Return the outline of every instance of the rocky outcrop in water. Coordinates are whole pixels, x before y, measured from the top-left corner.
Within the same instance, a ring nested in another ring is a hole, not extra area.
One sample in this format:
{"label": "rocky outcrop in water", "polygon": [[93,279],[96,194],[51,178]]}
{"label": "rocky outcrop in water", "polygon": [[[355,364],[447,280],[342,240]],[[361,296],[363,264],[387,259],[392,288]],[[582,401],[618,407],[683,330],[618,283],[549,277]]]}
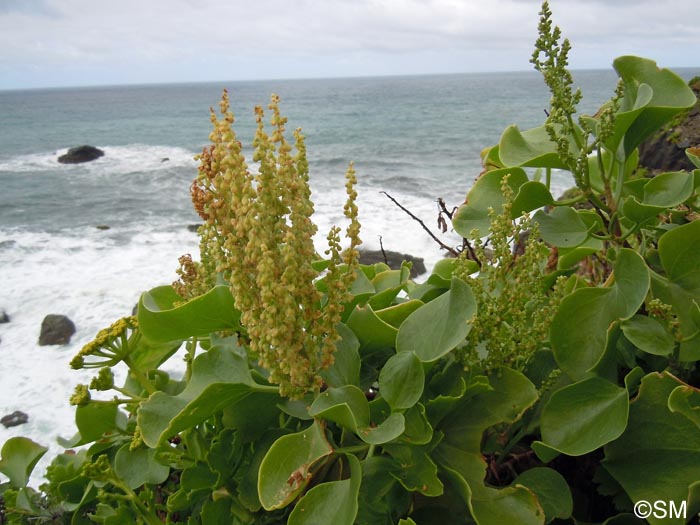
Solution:
{"label": "rocky outcrop in water", "polygon": [[377,263],[386,263],[393,269],[399,269],[403,260],[413,264],[411,271],[411,277],[414,278],[421,275],[426,272],[426,269],[423,258],[418,258],[410,255],[392,251],[370,250],[359,250],[360,254],[360,263],[369,265]]}
{"label": "rocky outcrop in water", "polygon": [[88,145],[82,145],[74,148],[70,148],[67,153],[58,157],[58,163],[71,164],[83,163],[93,161],[103,156],[104,152],[98,148]]}
{"label": "rocky outcrop in water", "polygon": [[28,422],[28,415],[25,413],[20,411],[16,411],[1,418],[0,419],[0,423],[7,428],[18,426],[24,424]]}
{"label": "rocky outcrop in water", "polygon": [[[685,149],[689,147],[700,146],[700,101],[688,111],[680,115],[662,130],[642,143],[639,148],[640,157],[639,161],[641,165],[655,173],[695,169],[694,165],[690,162],[685,153]],[[690,80],[689,85],[698,97],[700,95],[700,76]]]}
{"label": "rocky outcrop in water", "polygon": [[67,317],[63,315],[49,314],[42,320],[41,330],[38,343],[40,346],[55,345],[64,345],[69,343],[72,335],[76,332],[76,328],[73,322]]}
{"label": "rocky outcrop in water", "polygon": [[5,310],[0,309],[0,324],[4,323],[8,323],[10,322],[10,318],[9,316],[5,311]]}

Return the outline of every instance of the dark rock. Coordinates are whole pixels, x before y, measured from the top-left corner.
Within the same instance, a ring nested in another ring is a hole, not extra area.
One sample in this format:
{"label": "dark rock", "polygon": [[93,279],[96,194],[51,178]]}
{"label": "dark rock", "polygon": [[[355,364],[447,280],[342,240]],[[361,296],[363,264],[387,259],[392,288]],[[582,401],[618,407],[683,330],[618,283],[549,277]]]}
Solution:
{"label": "dark rock", "polygon": [[415,278],[425,273],[426,269],[423,258],[419,258],[406,254],[402,254],[398,252],[375,250],[360,250],[360,263],[369,265],[377,263],[386,263],[393,269],[399,269],[403,261],[412,262],[411,277]]}
{"label": "dark rock", "polygon": [[96,229],[101,230],[109,230],[110,228],[110,226],[108,225],[98,225],[97,224]]}
{"label": "dark rock", "polygon": [[168,157],[165,157],[161,159],[161,162],[166,162],[170,160]]}
{"label": "dark rock", "polygon": [[[653,174],[671,171],[692,170],[696,167],[690,162],[685,153],[686,148],[700,145],[700,101],[689,110],[677,116],[674,120],[658,133],[654,135],[641,144],[639,148],[639,161],[640,165],[650,170]],[[700,95],[700,78],[696,77],[688,83],[698,97]]]}
{"label": "dark rock", "polygon": [[88,145],[84,145],[68,149],[67,153],[58,158],[58,163],[69,164],[75,164],[93,161],[104,155],[103,151],[93,146]]}
{"label": "dark rock", "polygon": [[42,322],[38,344],[41,346],[52,345],[63,345],[69,343],[71,337],[76,331],[75,325],[67,316],[51,314],[46,316]]}
{"label": "dark rock", "polygon": [[25,413],[20,411],[16,411],[1,418],[0,417],[0,422],[7,428],[18,426],[24,424],[28,422],[28,415]]}
{"label": "dark rock", "polygon": [[202,224],[189,224],[191,225],[187,225],[188,232],[189,231],[194,232],[196,233],[201,225]]}
{"label": "dark rock", "polygon": [[10,322],[10,318],[8,314],[3,310],[0,310],[0,324],[4,323],[8,323]]}

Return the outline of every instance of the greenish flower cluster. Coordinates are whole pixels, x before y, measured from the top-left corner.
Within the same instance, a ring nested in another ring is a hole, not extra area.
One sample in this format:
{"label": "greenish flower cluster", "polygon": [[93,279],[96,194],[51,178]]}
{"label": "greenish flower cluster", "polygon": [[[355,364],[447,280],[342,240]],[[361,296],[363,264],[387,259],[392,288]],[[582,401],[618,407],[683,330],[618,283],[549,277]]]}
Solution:
{"label": "greenish flower cluster", "polygon": [[346,233],[351,246],[341,255],[339,229],[333,228],[329,235],[329,264],[325,278],[327,289],[325,298],[314,284],[319,275],[311,264],[317,257],[313,242],[317,228],[311,219],[314,210],[309,185],[309,171],[304,137],[298,128],[294,133],[294,148],[285,138],[287,119],[280,114],[278,97],[273,94],[270,105],[272,133],[266,133],[263,108],[255,108],[257,127],[253,143],[254,149],[253,161],[259,164],[258,174],[251,173],[242,154],[242,147],[232,128],[234,117],[230,110],[228,94],[224,92],[220,106],[221,119],[211,110],[211,120],[214,128],[210,136],[212,143],[200,156],[199,174],[191,189],[195,208],[206,223],[200,230],[202,241],[202,262],[196,267],[190,260],[184,261],[182,275],[185,288],[197,286],[205,275],[220,275],[230,283],[236,306],[242,313],[241,322],[245,329],[251,351],[270,373],[269,382],[280,384],[281,394],[294,397],[321,386],[319,371],[331,364],[338,335],[335,326],[339,322],[358,263],[359,227],[357,215],[354,169],[351,164],[346,175],[348,198],[344,212],[350,223]]}
{"label": "greenish flower cluster", "polygon": [[93,340],[85,345],[76,356],[72,359],[70,364],[73,369],[91,368],[112,367],[124,359],[140,337],[136,317],[131,316],[117,320],[108,327],[99,331]]}
{"label": "greenish flower cluster", "polygon": [[479,315],[472,320],[472,328],[461,351],[461,361],[466,367],[487,370],[507,366],[523,371],[537,350],[546,347],[551,320],[563,295],[559,286],[551,287],[549,260],[551,253],[549,248],[539,239],[539,226],[526,215],[521,220],[513,221],[511,217],[513,194],[506,175],[501,187],[505,200],[500,214],[490,209],[491,227],[489,240],[490,250],[486,248],[486,243],[477,237],[474,243],[474,251],[482,264],[478,275],[472,277],[473,267],[466,263],[467,259],[462,256],[456,274],[469,284],[477,301]]}

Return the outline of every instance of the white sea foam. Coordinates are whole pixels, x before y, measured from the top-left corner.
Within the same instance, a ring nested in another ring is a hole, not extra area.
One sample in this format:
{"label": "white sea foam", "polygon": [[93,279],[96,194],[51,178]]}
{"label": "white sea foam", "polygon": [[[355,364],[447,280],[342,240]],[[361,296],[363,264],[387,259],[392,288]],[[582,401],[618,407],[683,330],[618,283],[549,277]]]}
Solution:
{"label": "white sea foam", "polygon": [[20,173],[42,171],[73,173],[77,172],[88,173],[92,175],[120,175],[134,173],[146,173],[182,167],[195,168],[196,164],[193,159],[195,152],[179,147],[159,145],[131,144],[116,146],[99,146],[105,155],[91,162],[76,164],[62,164],[58,162],[58,158],[67,152],[69,148],[53,151],[20,155],[0,159],[0,171]]}
{"label": "white sea foam", "polygon": [[[20,409],[29,414],[29,423],[9,429],[0,426],[0,444],[14,436],[26,436],[51,448],[45,459],[36,470],[35,481],[39,479],[50,457],[61,451],[55,440],[57,436],[70,437],[74,432],[74,408],[67,403],[75,384],[88,382],[94,372],[72,371],[68,363],[82,346],[93,338],[96,332],[118,318],[130,314],[141,292],[157,285],[169,283],[176,278],[177,257],[184,252],[196,250],[197,238],[183,226],[174,229],[154,228],[149,231],[137,232],[87,229],[56,234],[22,232],[18,230],[0,232],[0,291],[0,304],[12,321],[0,325],[0,412],[0,416]],[[74,321],[77,331],[68,345],[39,347],[37,341],[43,316],[52,313],[66,315]]]}

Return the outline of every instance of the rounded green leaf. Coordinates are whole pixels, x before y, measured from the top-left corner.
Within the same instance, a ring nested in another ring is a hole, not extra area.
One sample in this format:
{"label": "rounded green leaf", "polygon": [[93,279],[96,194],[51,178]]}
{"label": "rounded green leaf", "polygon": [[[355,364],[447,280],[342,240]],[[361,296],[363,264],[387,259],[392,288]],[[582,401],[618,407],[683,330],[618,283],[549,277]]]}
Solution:
{"label": "rounded green leaf", "polygon": [[402,410],[410,408],[418,402],[423,392],[425,377],[422,363],[413,352],[400,352],[390,358],[381,370],[379,377],[379,390],[382,396],[393,410]]}
{"label": "rounded green leaf", "polygon": [[512,213],[513,217],[518,217],[525,213],[554,203],[554,199],[548,188],[540,182],[536,181],[528,181],[520,187],[518,192],[513,202]]}
{"label": "rounded green leaf", "polygon": [[493,209],[496,213],[500,213],[502,206],[505,201],[501,188],[504,177],[508,176],[508,184],[517,195],[519,187],[528,182],[528,178],[524,170],[517,168],[507,168],[488,171],[479,178],[467,195],[466,203],[459,208],[455,214],[452,221],[455,231],[466,238],[472,238],[471,230],[478,230],[478,236],[484,236],[488,234],[491,223],[489,216],[489,209]]}
{"label": "rounded green leaf", "polygon": [[592,377],[563,388],[555,392],[545,406],[541,418],[541,430],[543,443],[567,455],[578,456],[592,451],[619,437],[626,429],[629,407],[628,394],[626,389],[617,386],[599,377]]}
{"label": "rounded green leaf", "polygon": [[358,459],[353,455],[346,456],[350,466],[350,477],[344,480],[321,483],[307,492],[295,506],[287,521],[288,525],[318,525],[322,524],[345,525],[353,525],[358,511],[358,498],[362,476],[361,467]]}
{"label": "rounded green leaf", "polygon": [[217,331],[234,329],[239,328],[240,312],[235,308],[229,285],[217,285],[205,294],[178,306],[182,299],[170,286],[161,286],[144,293],[140,298],[137,317],[140,329],[145,338],[153,342],[164,342],[180,340],[193,336],[203,336]]}
{"label": "rounded green leaf", "polygon": [[675,339],[668,331],[661,322],[654,318],[641,315],[635,315],[635,316],[621,323],[621,328],[626,338],[638,348],[643,351],[653,355],[666,356],[670,355],[673,351],[675,346]]}
{"label": "rounded green leaf", "polygon": [[25,437],[14,437],[7,440],[0,451],[0,471],[9,478],[11,486],[15,488],[22,488],[26,485],[33,470],[40,458],[47,452],[48,448],[44,447]]}
{"label": "rounded green leaf", "polygon": [[644,260],[637,253],[630,249],[622,249],[618,254],[614,268],[614,282],[610,287],[580,288],[564,298],[553,320],[550,330],[550,339],[556,361],[565,373],[575,380],[584,378],[589,371],[593,369],[605,353],[608,340],[608,330],[613,322],[633,316],[642,304],[648,291],[650,280],[649,271]]}
{"label": "rounded green leaf", "polygon": [[430,362],[435,361],[449,352],[465,339],[471,329],[471,320],[476,313],[477,305],[471,290],[469,286],[459,278],[453,277],[450,290],[432,301],[420,307],[409,316],[399,328],[396,340],[396,347],[398,352],[414,352],[419,359],[424,362]]}
{"label": "rounded green leaf", "polygon": [[532,219],[539,224],[541,237],[548,243],[557,247],[568,248],[576,247],[585,241],[588,235],[589,228],[574,209],[567,206],[553,208],[548,214],[541,210],[536,213]]}
{"label": "rounded green leaf", "polygon": [[258,494],[263,508],[268,511],[285,507],[295,499],[307,485],[311,479],[310,469],[319,461],[332,453],[332,449],[325,436],[324,431],[320,424],[315,423],[301,432],[283,436],[276,440],[263,459],[259,469],[258,482]]}
{"label": "rounded green leaf", "polygon": [[654,177],[645,185],[644,190],[643,204],[652,206],[669,207],[675,206],[684,202],[691,196],[694,186],[694,179],[691,173],[681,171],[661,174]]}
{"label": "rounded green leaf", "polygon": [[[601,464],[624,489],[631,501],[673,501],[678,505],[687,500],[692,489],[700,478],[700,435],[697,424],[683,414],[674,412],[669,406],[671,396],[676,388],[686,385],[667,372],[649,374],[643,378],[637,397],[631,404],[628,425],[623,435],[605,447],[605,458]],[[683,519],[673,520],[650,516],[647,521],[652,525],[664,525],[670,523],[685,523]]]}
{"label": "rounded green leaf", "polygon": [[570,517],[573,509],[573,500],[570,489],[565,479],[556,471],[550,468],[544,467],[537,467],[525,471],[514,480],[513,485],[522,485],[534,492],[545,514],[545,522],[549,524],[554,518],[566,519]]}
{"label": "rounded green leaf", "polygon": [[156,460],[156,449],[140,447],[133,450],[130,449],[132,443],[127,443],[120,448],[115,455],[114,464],[114,471],[130,488],[135,489],[145,484],[159,484],[163,482],[168,478],[170,471],[169,467],[160,463]]}

